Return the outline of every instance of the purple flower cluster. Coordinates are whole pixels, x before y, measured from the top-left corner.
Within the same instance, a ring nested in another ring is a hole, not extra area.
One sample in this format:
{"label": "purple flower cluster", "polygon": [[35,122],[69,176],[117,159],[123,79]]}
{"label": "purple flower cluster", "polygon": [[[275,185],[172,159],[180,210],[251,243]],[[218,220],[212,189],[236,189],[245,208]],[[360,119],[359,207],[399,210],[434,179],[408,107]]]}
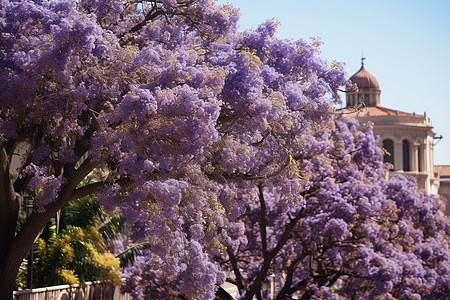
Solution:
{"label": "purple flower cluster", "polygon": [[55,201],[58,196],[58,192],[61,185],[65,184],[65,178],[61,176],[56,177],[52,174],[44,167],[39,167],[31,163],[21,172],[20,177],[30,177],[28,184],[28,188],[32,191],[34,191],[34,202],[38,212],[42,212],[45,210],[44,207],[47,204]]}

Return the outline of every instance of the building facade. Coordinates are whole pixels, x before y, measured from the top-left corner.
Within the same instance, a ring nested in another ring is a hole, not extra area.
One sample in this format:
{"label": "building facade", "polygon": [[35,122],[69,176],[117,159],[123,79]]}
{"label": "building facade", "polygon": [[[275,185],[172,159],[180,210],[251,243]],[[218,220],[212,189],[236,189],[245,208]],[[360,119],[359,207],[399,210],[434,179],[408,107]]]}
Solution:
{"label": "building facade", "polygon": [[[381,106],[380,96],[381,90],[377,79],[365,69],[363,58],[361,68],[349,79],[359,88],[355,91],[347,91],[346,96],[346,107],[338,111],[348,116],[356,118],[362,126],[371,121],[374,125],[374,133],[380,137],[380,144],[384,152],[384,161],[391,164],[391,173],[397,173],[416,178],[419,189],[431,194],[441,194],[450,200],[450,166],[440,166],[435,168],[433,151],[434,151],[435,134],[431,121],[426,115],[405,112]],[[449,204],[446,209],[450,213]]]}
{"label": "building facade", "polygon": [[439,178],[439,195],[443,196],[446,200],[446,209],[445,213],[450,216],[450,165],[436,165],[435,168],[435,173]]}

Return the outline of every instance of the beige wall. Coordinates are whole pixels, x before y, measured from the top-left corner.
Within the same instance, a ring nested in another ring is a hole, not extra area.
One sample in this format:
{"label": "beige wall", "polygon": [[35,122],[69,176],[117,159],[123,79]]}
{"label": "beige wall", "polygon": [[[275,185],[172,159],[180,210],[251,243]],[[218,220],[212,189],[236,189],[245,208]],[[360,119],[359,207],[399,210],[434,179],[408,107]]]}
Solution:
{"label": "beige wall", "polygon": [[439,194],[444,197],[445,197],[446,201],[446,206],[445,211],[446,215],[450,215],[450,179],[441,179],[440,184],[439,190]]}

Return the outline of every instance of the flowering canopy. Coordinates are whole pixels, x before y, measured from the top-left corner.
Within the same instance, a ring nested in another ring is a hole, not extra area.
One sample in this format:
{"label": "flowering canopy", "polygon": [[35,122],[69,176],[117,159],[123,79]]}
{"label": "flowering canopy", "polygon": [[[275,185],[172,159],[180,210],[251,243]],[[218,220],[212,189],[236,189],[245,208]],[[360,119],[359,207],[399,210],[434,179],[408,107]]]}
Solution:
{"label": "flowering canopy", "polygon": [[[244,298],[261,297],[262,284],[271,272],[279,275],[280,297],[297,293],[304,297],[339,293],[364,297],[374,285],[376,294],[387,295],[402,286],[412,294],[429,295],[448,280],[448,240],[439,238],[448,227],[439,216],[430,197],[416,193],[412,184],[401,178],[386,183],[380,154],[370,128],[364,133],[356,131],[354,123],[333,117],[338,87],[347,84],[342,65],[335,63],[329,66],[317,56],[317,42],[283,40],[275,37],[277,22],[270,20],[251,31],[237,32],[239,12],[230,5],[216,6],[212,0],[156,0],[144,1],[106,0],[35,0],[11,1],[1,0],[0,88],[3,93],[0,99],[0,225],[5,228],[0,237],[0,293],[10,293],[13,287],[10,278],[45,223],[68,201],[96,192],[106,209],[119,209],[133,226],[132,237],[135,241],[147,240],[152,248],[125,272],[126,286],[137,297],[144,295],[209,299],[217,295],[225,297],[225,291],[218,287],[230,275]],[[20,198],[25,193],[33,196],[35,209],[18,233],[14,234]],[[9,174],[10,163],[19,146],[25,143],[28,149],[18,169],[18,179],[11,181]],[[94,172],[98,181],[81,187],[82,179]],[[415,269],[426,258],[430,265]],[[429,225],[422,224],[429,217]]]}

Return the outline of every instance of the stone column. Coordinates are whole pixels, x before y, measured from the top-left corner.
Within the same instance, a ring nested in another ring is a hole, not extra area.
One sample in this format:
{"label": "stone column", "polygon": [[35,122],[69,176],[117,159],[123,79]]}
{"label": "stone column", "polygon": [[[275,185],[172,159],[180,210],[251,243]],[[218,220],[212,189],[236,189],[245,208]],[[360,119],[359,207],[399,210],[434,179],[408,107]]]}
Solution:
{"label": "stone column", "polygon": [[402,142],[397,142],[396,140],[394,143],[394,170],[397,171],[403,171],[403,146]]}
{"label": "stone column", "polygon": [[423,167],[423,171],[428,174],[432,171],[431,164],[432,164],[431,159],[432,151],[431,149],[432,145],[427,137],[424,141],[423,158],[423,163],[424,161]]}
{"label": "stone column", "polygon": [[411,160],[411,171],[416,172],[420,171],[419,170],[419,159],[418,155],[420,143],[414,143],[410,146],[412,147],[411,151],[412,149],[411,155],[412,153]]}

